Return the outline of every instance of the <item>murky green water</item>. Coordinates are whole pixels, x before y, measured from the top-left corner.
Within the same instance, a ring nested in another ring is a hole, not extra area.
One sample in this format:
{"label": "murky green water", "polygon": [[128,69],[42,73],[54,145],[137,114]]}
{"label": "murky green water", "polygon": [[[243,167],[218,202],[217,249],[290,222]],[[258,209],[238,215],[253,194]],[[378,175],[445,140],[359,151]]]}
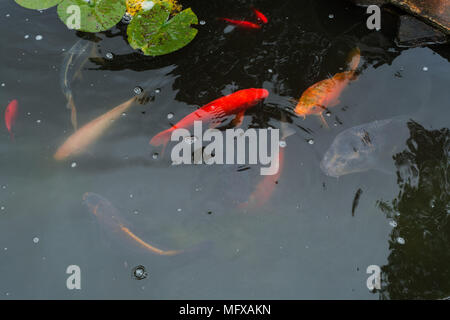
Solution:
{"label": "murky green water", "polygon": [[[191,6],[205,25],[198,25],[199,35],[186,48],[168,56],[151,58],[132,51],[124,39],[125,25],[94,36],[69,31],[58,19],[54,9],[38,12],[21,8],[12,1],[0,2],[0,31],[1,39],[0,104],[4,109],[11,100],[19,99],[19,114],[15,127],[15,141],[11,141],[5,126],[0,133],[0,296],[5,299],[38,298],[257,299],[324,299],[443,298],[450,295],[449,234],[449,97],[450,71],[448,46],[400,49],[394,43],[395,21],[392,15],[383,16],[382,32],[366,30],[364,9],[334,1],[208,1],[184,1],[185,7]],[[245,170],[236,166],[170,166],[169,156],[153,158],[153,153],[162,151],[147,144],[149,139],[199,107],[219,97],[244,88],[266,88],[270,98],[247,113],[241,128],[280,128],[282,113],[296,133],[288,138],[282,173],[268,202],[260,209],[242,210],[235,203],[248,198],[260,180],[258,166]],[[151,99],[148,103],[132,107],[84,155],[58,163],[52,158],[55,151],[73,132],[59,77],[63,54],[81,37],[94,41],[98,58],[91,57],[82,71],[82,79],[71,84],[81,126],[133,96],[133,89],[139,85]],[[325,176],[319,164],[338,134],[351,127],[400,116],[416,121],[409,123],[409,140],[397,139],[395,129],[379,138],[395,144],[377,168],[336,177]],[[362,51],[361,75],[344,91],[339,105],[330,109],[329,129],[323,128],[317,116],[294,117],[289,99],[298,99],[309,86],[343,70],[348,53],[357,45]],[[107,199],[145,240],[167,249],[190,248],[207,242],[207,247],[171,258],[141,251],[117,237],[106,234],[81,200],[85,192],[93,192]],[[260,30],[244,30],[231,27],[215,18],[253,19],[249,2],[268,15],[270,22]],[[382,267],[382,289],[374,293],[368,291],[366,269],[370,264]],[[81,290],[66,289],[66,267],[77,264],[81,269]],[[132,279],[132,267],[144,264],[149,276],[143,280]],[[113,60],[105,58],[107,53],[113,53]]]}

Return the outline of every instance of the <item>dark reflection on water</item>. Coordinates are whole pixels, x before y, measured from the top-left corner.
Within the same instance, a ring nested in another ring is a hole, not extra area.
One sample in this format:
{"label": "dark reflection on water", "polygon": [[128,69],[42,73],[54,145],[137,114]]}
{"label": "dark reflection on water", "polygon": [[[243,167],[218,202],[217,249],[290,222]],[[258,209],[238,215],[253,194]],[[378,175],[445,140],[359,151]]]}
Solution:
{"label": "dark reflection on water", "polygon": [[446,128],[439,130],[427,130],[417,123],[410,121],[409,126],[411,135],[407,142],[408,148],[394,156],[400,192],[398,196],[390,202],[380,202],[379,206],[393,222],[396,226],[391,233],[389,242],[390,252],[388,259],[388,264],[382,267],[383,277],[382,287],[380,294],[382,299],[441,299],[450,296],[450,130]]}

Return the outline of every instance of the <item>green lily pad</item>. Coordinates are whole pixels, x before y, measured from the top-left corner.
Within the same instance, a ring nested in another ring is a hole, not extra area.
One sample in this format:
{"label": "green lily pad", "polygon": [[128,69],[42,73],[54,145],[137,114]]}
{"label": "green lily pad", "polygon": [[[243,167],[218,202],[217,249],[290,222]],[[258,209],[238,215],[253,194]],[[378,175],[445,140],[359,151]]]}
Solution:
{"label": "green lily pad", "polygon": [[[91,0],[88,2],[85,0],[64,0],[58,7],[57,11],[60,18],[69,28],[87,32],[98,32],[108,30],[117,24],[122,18],[126,11],[126,5],[124,0]],[[80,13],[79,26],[74,19],[74,11],[72,6],[78,6]]]}
{"label": "green lily pad", "polygon": [[21,6],[26,8],[29,9],[35,9],[39,10],[42,9],[47,9],[56,5],[63,1],[64,0],[15,0],[15,2]]}
{"label": "green lily pad", "polygon": [[150,10],[139,12],[133,19],[127,29],[128,39],[131,46],[135,49],[141,49],[146,55],[157,56],[167,54],[180,49],[185,46],[194,39],[197,34],[198,30],[190,26],[193,24],[198,24],[198,19],[194,12],[189,8],[175,15],[173,18],[169,19],[170,13],[170,7],[156,3],[155,6]]}

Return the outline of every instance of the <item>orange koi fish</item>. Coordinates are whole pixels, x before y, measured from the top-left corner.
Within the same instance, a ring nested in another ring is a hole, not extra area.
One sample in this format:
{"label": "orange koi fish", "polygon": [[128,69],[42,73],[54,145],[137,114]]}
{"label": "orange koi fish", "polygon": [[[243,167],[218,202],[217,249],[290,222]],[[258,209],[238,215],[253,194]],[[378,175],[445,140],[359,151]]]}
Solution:
{"label": "orange koi fish", "polygon": [[211,122],[215,125],[219,125],[228,116],[234,115],[235,117],[234,123],[240,124],[246,110],[254,106],[264,99],[268,97],[269,93],[266,89],[244,89],[215,100],[186,116],[172,127],[156,135],[151,139],[150,144],[155,146],[166,145],[170,139],[172,132],[177,129],[182,128],[190,129],[194,125],[194,121],[198,121]]}
{"label": "orange koi fish", "polygon": [[351,81],[356,79],[356,70],[360,62],[360,51],[357,47],[350,55],[351,58],[349,64],[351,70],[339,73],[328,79],[319,82],[308,88],[302,95],[294,111],[297,115],[305,117],[314,114],[319,116],[323,124],[327,127],[329,126],[323,116],[323,113],[327,108],[335,106],[340,103],[339,98],[341,94]]}
{"label": "orange koi fish", "polygon": [[268,19],[263,13],[256,9],[257,8],[252,7],[253,12],[254,12],[260,22],[261,21],[263,24],[267,24],[268,23]]}
{"label": "orange koi fish", "polygon": [[239,27],[250,29],[259,29],[262,27],[259,25],[248,21],[240,20],[234,20],[226,18],[221,18],[221,20],[225,21],[231,24],[233,24]]}
{"label": "orange koi fish", "polygon": [[136,96],[97,118],[88,123],[78,130],[67,139],[62,146],[61,145],[54,155],[54,159],[59,161],[81,154],[89,146],[97,140],[112,124],[120,115],[131,107],[136,100]]}
{"label": "orange koi fish", "polygon": [[[247,202],[243,203],[238,207],[243,208],[260,208],[264,206],[270,199],[281,176],[284,168],[284,159],[285,147],[280,146],[279,151],[278,157],[274,158],[278,161],[278,172],[273,175],[266,175],[258,184],[255,189],[249,197]],[[287,137],[295,134],[295,131],[287,126],[287,122],[286,117],[282,113],[281,120],[281,130],[282,136],[280,141],[285,141]]]}
{"label": "orange koi fish", "polygon": [[97,194],[88,192],[83,195],[83,202],[87,207],[91,213],[95,215],[102,227],[106,229],[106,231],[115,235],[123,236],[126,240],[130,241],[141,248],[152,253],[165,256],[173,256],[182,253],[182,251],[174,250],[163,250],[153,246],[142,239],[132,232],[121,217],[120,213],[108,200]]}
{"label": "orange koi fish", "polygon": [[10,134],[11,141],[12,140],[14,140],[14,135],[12,130],[16,120],[18,112],[18,100],[14,100],[9,103],[9,104],[5,110],[5,124],[7,129]]}

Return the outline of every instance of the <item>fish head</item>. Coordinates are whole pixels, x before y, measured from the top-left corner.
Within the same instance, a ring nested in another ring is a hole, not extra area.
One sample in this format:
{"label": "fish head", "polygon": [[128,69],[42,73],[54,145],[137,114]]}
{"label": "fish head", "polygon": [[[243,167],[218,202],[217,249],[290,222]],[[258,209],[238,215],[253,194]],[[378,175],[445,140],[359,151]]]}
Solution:
{"label": "fish head", "polygon": [[371,156],[372,151],[372,147],[363,143],[359,137],[344,131],[338,135],[330,147],[326,152],[320,164],[320,167],[325,174],[329,176],[336,177],[352,173],[360,172],[368,170],[371,168],[373,160]]}
{"label": "fish head", "polygon": [[246,90],[241,90],[235,93],[235,98],[238,103],[236,104],[238,105],[242,105],[244,109],[249,108],[254,106],[269,96],[269,94],[268,90],[264,89],[244,89]]}

